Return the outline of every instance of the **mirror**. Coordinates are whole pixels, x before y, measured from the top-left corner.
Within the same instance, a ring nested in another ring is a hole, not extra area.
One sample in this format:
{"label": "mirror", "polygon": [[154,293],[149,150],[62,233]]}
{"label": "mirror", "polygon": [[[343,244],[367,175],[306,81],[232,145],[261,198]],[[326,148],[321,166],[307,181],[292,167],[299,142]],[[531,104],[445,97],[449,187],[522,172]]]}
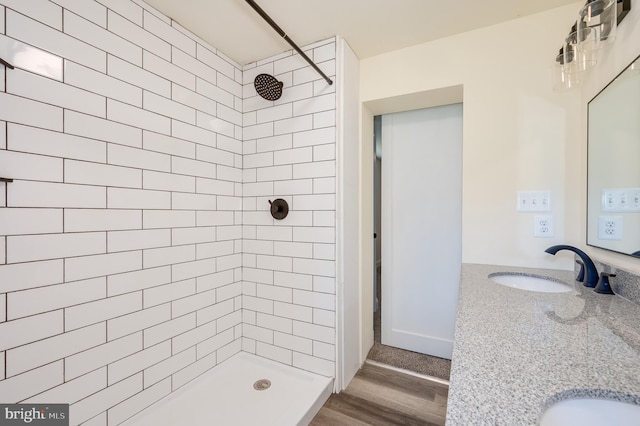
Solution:
{"label": "mirror", "polygon": [[631,64],[588,103],[588,153],[587,244],[593,246],[634,256],[640,257],[640,56]]}

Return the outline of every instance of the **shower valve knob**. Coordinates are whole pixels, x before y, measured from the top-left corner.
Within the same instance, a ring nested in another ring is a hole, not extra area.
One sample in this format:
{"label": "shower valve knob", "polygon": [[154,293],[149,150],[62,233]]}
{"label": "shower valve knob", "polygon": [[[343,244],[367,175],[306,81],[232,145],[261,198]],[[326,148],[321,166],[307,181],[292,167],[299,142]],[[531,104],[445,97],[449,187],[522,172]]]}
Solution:
{"label": "shower valve knob", "polygon": [[274,200],[273,201],[269,200],[270,206],[271,204],[270,210],[271,214],[274,219],[281,220],[287,216],[289,211],[289,207],[287,201],[279,198]]}

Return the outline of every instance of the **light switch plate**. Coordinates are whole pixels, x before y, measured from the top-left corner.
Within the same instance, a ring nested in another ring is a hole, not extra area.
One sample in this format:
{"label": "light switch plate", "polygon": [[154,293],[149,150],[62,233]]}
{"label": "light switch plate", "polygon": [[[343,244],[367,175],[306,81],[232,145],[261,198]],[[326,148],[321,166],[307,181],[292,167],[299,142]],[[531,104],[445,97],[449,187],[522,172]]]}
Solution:
{"label": "light switch plate", "polygon": [[640,212],[640,188],[616,188],[614,189],[606,189],[602,190],[602,210],[605,212],[631,212],[636,213]]}
{"label": "light switch plate", "polygon": [[522,212],[551,212],[551,191],[518,191],[517,196],[517,211]]}

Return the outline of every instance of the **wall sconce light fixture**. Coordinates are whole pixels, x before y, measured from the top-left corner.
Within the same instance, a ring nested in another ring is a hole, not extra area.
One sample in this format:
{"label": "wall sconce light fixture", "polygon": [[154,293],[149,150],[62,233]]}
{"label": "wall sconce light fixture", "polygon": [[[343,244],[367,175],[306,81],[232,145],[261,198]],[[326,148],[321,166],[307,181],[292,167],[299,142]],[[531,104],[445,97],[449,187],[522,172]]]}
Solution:
{"label": "wall sconce light fixture", "polygon": [[615,40],[617,27],[629,11],[631,6],[631,0],[588,0],[579,11],[577,18],[558,53],[554,70],[554,89],[559,91],[579,87],[589,69],[596,65],[603,50],[612,45]]}

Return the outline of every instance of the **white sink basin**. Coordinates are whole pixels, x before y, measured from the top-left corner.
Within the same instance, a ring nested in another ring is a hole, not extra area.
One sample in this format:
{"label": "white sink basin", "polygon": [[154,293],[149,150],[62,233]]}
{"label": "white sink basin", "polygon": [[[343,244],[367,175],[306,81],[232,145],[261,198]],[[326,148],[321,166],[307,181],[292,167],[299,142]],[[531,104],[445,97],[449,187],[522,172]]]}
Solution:
{"label": "white sink basin", "polygon": [[571,292],[573,288],[563,283],[542,277],[504,273],[489,274],[490,279],[498,284],[518,289],[537,292],[558,293]]}
{"label": "white sink basin", "polygon": [[589,398],[580,398],[561,401],[553,405],[545,411],[541,419],[540,426],[600,426],[604,425],[609,426],[636,426],[640,424],[640,406],[613,400],[609,400]]}

